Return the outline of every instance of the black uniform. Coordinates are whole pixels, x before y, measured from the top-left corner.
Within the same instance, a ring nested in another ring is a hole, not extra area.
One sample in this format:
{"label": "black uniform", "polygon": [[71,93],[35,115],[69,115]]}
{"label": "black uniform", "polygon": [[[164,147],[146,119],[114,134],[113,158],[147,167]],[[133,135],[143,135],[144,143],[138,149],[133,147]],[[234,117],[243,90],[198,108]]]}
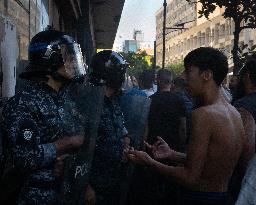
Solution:
{"label": "black uniform", "polygon": [[118,204],[120,195],[120,184],[122,169],[122,163],[121,163],[123,151],[123,139],[128,133],[124,125],[124,120],[122,112],[117,98],[112,99],[105,97],[104,101],[103,112],[102,114],[98,132],[98,137],[96,142],[95,153],[91,172],[90,183],[96,193],[97,204],[102,205],[113,205]]}
{"label": "black uniform", "polygon": [[8,139],[9,150],[14,164],[23,174],[24,178],[24,185],[22,188],[19,198],[18,204],[55,204],[57,201],[60,182],[53,174],[53,165],[56,158],[56,148],[53,142],[65,136],[69,136],[77,134],[84,134],[83,127],[79,125],[79,120],[75,111],[73,103],[69,99],[67,92],[64,89],[58,92],[58,93],[46,84],[42,83],[31,82],[27,86],[25,90],[17,94],[9,100],[3,111],[4,125],[4,131],[5,135]]}

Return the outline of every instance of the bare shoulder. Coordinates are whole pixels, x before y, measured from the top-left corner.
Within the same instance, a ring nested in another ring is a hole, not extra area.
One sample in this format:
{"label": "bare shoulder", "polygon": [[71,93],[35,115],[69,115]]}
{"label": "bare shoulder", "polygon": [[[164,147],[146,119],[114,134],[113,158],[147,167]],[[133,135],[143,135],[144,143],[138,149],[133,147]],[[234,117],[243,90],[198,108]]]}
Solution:
{"label": "bare shoulder", "polygon": [[228,103],[221,103],[217,104],[217,103],[212,105],[206,106],[204,106],[196,110],[199,114],[200,115],[205,115],[211,117],[216,115],[217,116],[225,115],[226,116],[227,114],[231,114],[237,117],[240,117],[240,115],[238,111],[235,107]]}
{"label": "bare shoulder", "polygon": [[211,109],[207,106],[203,107],[201,107],[193,111],[192,112],[192,123],[193,127],[198,126],[202,127],[200,128],[206,128],[201,130],[203,130],[208,129],[210,125],[213,117],[213,114],[212,109]]}
{"label": "bare shoulder", "polygon": [[241,116],[237,109],[231,105],[227,103],[226,104],[218,103],[220,104],[215,104],[207,106],[204,106],[197,109],[192,112],[192,120],[199,121],[201,125],[205,125],[208,126],[213,123],[214,124],[224,123],[227,121],[232,121],[241,122]]}
{"label": "bare shoulder", "polygon": [[205,120],[207,119],[211,119],[211,115],[213,114],[213,109],[209,106],[205,106],[198,108],[193,111],[192,112],[192,118],[195,119],[201,119]]}

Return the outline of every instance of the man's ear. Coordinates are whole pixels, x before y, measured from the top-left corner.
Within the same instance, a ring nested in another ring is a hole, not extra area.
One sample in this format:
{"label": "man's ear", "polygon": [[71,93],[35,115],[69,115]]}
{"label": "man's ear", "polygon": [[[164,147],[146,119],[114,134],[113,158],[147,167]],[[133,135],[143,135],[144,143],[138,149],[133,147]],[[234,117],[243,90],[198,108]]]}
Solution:
{"label": "man's ear", "polygon": [[208,69],[208,70],[203,71],[202,75],[204,80],[207,81],[211,80],[212,78],[213,80],[213,72],[212,71]]}

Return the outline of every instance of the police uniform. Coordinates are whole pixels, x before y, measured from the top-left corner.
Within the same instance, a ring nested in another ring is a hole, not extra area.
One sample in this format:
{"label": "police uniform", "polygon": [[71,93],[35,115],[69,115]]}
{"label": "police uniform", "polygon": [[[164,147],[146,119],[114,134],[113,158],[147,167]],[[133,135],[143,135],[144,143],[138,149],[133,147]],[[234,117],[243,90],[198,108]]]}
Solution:
{"label": "police uniform", "polygon": [[11,98],[3,110],[4,128],[5,135],[8,139],[9,149],[13,163],[23,174],[24,178],[24,183],[19,197],[18,204],[48,204],[57,204],[58,193],[61,182],[53,174],[53,167],[56,157],[56,148],[53,142],[65,136],[70,136],[76,134],[84,134],[82,126],[79,125],[79,121],[74,110],[74,106],[69,99],[66,89],[57,92],[44,83],[30,82],[24,90]]}
{"label": "police uniform", "polygon": [[98,131],[98,137],[96,143],[94,158],[92,165],[90,180],[90,184],[96,193],[96,198],[97,204],[112,205],[118,204],[120,195],[120,187],[121,173],[122,163],[121,163],[123,152],[123,142],[124,136],[128,134],[128,133],[124,125],[124,120],[122,112],[120,107],[119,102],[117,97],[109,98],[105,96],[104,100],[103,111]]}

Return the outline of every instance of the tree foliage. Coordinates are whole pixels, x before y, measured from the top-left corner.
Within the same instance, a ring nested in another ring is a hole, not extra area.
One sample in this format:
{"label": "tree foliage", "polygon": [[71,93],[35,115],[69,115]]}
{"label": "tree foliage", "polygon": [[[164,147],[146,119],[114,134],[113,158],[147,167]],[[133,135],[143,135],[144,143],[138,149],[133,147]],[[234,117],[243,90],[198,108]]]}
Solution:
{"label": "tree foliage", "polygon": [[[235,30],[233,34],[234,36],[234,43],[232,52],[234,64],[234,73],[238,70],[242,63],[239,58],[239,35],[242,30],[248,28],[256,28],[256,1],[254,0],[198,0],[202,5],[202,9],[199,11],[200,17],[204,16],[208,18],[210,14],[214,12],[217,7],[224,8],[225,10],[223,14],[224,18],[231,18],[234,22],[235,26]],[[187,0],[188,2],[192,2],[192,0]]]}
{"label": "tree foliage", "polygon": [[153,57],[152,56],[148,56],[146,52],[144,51],[143,51],[139,53],[130,52],[126,53],[121,53],[129,64],[129,67],[127,72],[129,75],[133,75],[135,76],[142,72],[143,70],[147,69],[151,69],[152,67],[152,61]]}
{"label": "tree foliage", "polygon": [[184,71],[185,67],[184,69],[184,64],[185,63],[181,62],[176,64],[171,64],[167,65],[166,69],[170,70],[172,73],[174,77],[174,78],[180,75],[182,75],[180,74]]}

